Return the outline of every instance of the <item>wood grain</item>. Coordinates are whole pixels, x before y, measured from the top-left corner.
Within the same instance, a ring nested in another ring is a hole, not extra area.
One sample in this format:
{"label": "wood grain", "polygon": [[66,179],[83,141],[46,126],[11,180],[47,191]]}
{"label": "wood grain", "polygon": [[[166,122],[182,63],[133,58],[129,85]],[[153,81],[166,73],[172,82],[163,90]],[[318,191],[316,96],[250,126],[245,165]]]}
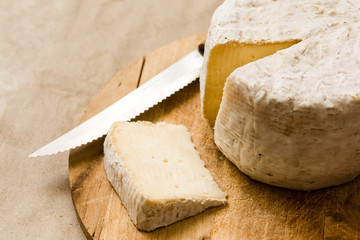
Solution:
{"label": "wood grain", "polygon": [[[196,81],[135,119],[155,122],[164,121],[177,124],[183,124],[189,129],[196,147],[218,184],[228,195],[228,204],[223,207],[211,208],[195,216],[149,233],[139,231],[135,228],[115,192],[107,180],[103,167],[102,138],[91,143],[71,151],[69,159],[69,175],[73,201],[82,228],[88,239],[360,239],[360,178],[342,186],[314,191],[295,191],[269,186],[252,180],[243,174],[219,152],[213,141],[213,132],[201,115],[199,91],[199,82]],[[94,98],[89,105],[81,121],[84,121],[140,85],[159,72],[197,47],[205,38],[205,34],[199,34],[177,41],[159,49],[139,59],[112,78]]]}

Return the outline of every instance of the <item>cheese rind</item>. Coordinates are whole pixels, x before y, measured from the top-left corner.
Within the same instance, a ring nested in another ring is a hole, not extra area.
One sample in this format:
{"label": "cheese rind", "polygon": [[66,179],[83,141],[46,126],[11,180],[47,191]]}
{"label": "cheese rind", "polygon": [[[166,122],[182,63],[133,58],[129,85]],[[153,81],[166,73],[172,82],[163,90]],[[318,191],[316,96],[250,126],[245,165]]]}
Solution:
{"label": "cheese rind", "polygon": [[235,70],[226,80],[225,88],[219,90],[223,96],[215,124],[215,143],[224,154],[231,161],[243,172],[252,178],[272,185],[294,189],[308,190],[341,184],[351,180],[360,174],[360,103],[360,28],[359,1],[292,1],[288,0],[268,1],[264,0],[254,1],[242,1],[228,0],[214,13],[205,48],[205,61],[201,79],[201,94],[204,108],[207,96],[215,94],[207,91],[209,65],[214,49],[228,40],[241,44],[263,44],[290,41],[296,38],[299,42],[274,54],[247,64]]}
{"label": "cheese rind", "polygon": [[131,219],[139,230],[151,231],[159,227],[165,226],[201,212],[209,207],[221,205],[226,202],[226,194],[220,190],[210,173],[204,166],[204,162],[200,158],[191,141],[190,135],[184,126],[160,123],[155,125],[147,122],[119,122],[112,125],[104,143],[104,166],[108,179],[118,194]]}

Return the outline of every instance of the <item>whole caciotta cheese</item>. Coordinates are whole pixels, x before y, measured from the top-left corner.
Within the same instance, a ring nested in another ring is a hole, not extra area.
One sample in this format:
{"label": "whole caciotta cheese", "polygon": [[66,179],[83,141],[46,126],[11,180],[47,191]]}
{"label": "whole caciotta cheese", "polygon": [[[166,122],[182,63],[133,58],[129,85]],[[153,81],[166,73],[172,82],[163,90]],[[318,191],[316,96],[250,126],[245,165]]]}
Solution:
{"label": "whole caciotta cheese", "polygon": [[344,183],[351,180],[360,173],[360,9],[360,1],[304,1],[284,0],[240,1],[230,0],[224,2],[214,13],[205,46],[205,60],[200,80],[203,114],[210,124],[215,124],[215,143],[228,159],[234,163],[240,170],[254,179],[272,185],[294,189],[310,190]]}

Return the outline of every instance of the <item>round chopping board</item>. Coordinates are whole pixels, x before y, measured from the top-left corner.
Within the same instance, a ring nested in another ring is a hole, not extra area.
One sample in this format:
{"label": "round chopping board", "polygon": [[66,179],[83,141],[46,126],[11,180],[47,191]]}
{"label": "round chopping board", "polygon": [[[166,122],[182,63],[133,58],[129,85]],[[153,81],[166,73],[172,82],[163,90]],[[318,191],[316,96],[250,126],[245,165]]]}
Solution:
{"label": "round chopping board", "polygon": [[[229,161],[224,157],[215,145],[213,139],[213,131],[202,117],[201,110],[199,87],[199,81],[197,80],[135,119],[156,122],[165,122],[185,125],[189,130],[196,148],[221,189],[228,194],[228,203],[222,207],[210,208],[199,214],[166,227],[161,228],[149,233],[137,230],[130,219],[118,196],[108,181],[106,177],[103,165],[103,151],[102,146],[104,137],[71,151],[69,158],[69,173],[71,192],[74,205],[81,226],[88,239],[360,239],[360,178],[342,186],[312,191],[295,191],[269,186],[252,180],[243,174]],[[137,60],[114,76],[98,93],[89,104],[81,120],[84,121],[116,101],[194,49],[205,40],[205,34],[198,34],[169,44]]]}

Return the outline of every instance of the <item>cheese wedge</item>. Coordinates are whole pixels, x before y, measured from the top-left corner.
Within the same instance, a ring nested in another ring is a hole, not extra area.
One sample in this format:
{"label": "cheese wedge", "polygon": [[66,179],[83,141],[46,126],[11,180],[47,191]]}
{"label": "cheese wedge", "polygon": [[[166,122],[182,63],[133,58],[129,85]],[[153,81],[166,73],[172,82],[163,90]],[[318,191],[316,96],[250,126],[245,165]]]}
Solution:
{"label": "cheese wedge", "polygon": [[199,213],[207,208],[226,204],[226,195],[218,186],[200,158],[199,154],[195,149],[188,131],[184,126],[162,123],[154,124],[147,122],[118,122],[113,124],[104,142],[104,166],[108,179],[118,194],[131,219],[139,230],[151,231],[159,227],[166,226],[175,222]]}
{"label": "cheese wedge", "polygon": [[360,174],[360,5],[360,1],[331,0],[327,1],[311,0],[296,1],[292,0],[264,0],[254,1],[226,0],[214,13],[205,46],[205,59],[200,81],[203,114],[210,124],[215,124],[215,142],[221,151],[243,172],[252,178],[272,185],[294,189],[310,190],[345,183]]}

